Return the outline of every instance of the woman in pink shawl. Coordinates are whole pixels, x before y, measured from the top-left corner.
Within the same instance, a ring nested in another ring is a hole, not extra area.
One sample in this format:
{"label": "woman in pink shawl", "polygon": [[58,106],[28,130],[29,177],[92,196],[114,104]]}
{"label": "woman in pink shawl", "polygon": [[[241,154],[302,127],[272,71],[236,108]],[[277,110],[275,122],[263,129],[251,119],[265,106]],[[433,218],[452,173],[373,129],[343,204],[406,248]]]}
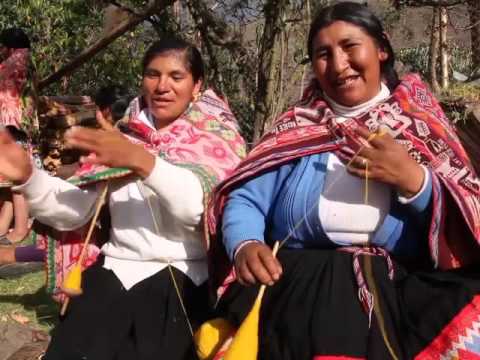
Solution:
{"label": "woman in pink shawl", "polygon": [[[0,125],[8,128],[15,140],[26,147],[31,142],[27,135],[30,130],[28,111],[26,104],[29,100],[23,97],[30,73],[30,41],[24,31],[18,28],[10,28],[3,30],[0,35]],[[8,191],[9,184],[0,178],[0,182],[5,186],[1,191],[2,197],[2,204],[0,212],[0,243],[9,244],[21,241],[29,233],[28,218],[28,207],[22,194]],[[11,220],[14,219],[14,227],[9,232]]]}
{"label": "woman in pink shawl", "polygon": [[[180,39],[163,39],[151,45],[143,60],[142,96],[132,103],[129,116],[119,127],[121,131],[108,124],[98,112],[97,118],[103,129],[73,128],[65,136],[69,145],[89,152],[75,184],[53,177],[33,168],[25,152],[4,133],[0,132],[0,173],[16,184],[15,189],[24,194],[36,219],[61,231],[69,231],[82,227],[92,218],[99,196],[105,189],[104,177],[119,168],[124,177],[108,180],[108,201],[111,223],[108,241],[101,248],[101,254],[93,265],[84,272],[82,282],[83,294],[71,299],[67,312],[56,329],[44,360],[71,359],[111,360],[122,359],[160,359],[185,360],[194,358],[193,331],[208,315],[207,280],[208,276],[203,221],[204,205],[213,186],[232,172],[245,152],[244,143],[237,130],[235,121],[227,104],[210,90],[200,92],[204,74],[202,57],[195,47]],[[69,255],[78,258],[81,246]],[[76,186],[88,182],[90,186]]]}

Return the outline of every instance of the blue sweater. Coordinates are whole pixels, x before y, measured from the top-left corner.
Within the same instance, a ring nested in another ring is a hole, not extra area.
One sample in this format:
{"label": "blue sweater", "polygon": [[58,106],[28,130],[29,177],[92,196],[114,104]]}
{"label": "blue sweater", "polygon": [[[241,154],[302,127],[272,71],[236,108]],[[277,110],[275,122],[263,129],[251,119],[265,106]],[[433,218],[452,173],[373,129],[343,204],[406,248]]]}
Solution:
{"label": "blue sweater", "polygon": [[[285,245],[289,248],[333,248],[339,246],[330,240],[325,233],[320,222],[318,208],[320,194],[322,193],[328,157],[328,153],[321,153],[301,158],[256,177],[245,183],[230,194],[224,210],[222,222],[223,240],[228,255],[232,260],[236,249],[242,242],[252,239],[272,243],[277,240],[283,240],[291,231],[292,233]],[[430,174],[428,182],[421,193],[411,202],[407,204],[400,203],[396,195],[392,191],[391,207],[383,222],[375,232],[371,242],[386,249],[393,254],[407,257],[417,255],[426,247],[428,230],[431,214],[432,183]],[[294,230],[295,225],[300,222],[300,226]],[[305,216],[305,221],[301,221]]]}

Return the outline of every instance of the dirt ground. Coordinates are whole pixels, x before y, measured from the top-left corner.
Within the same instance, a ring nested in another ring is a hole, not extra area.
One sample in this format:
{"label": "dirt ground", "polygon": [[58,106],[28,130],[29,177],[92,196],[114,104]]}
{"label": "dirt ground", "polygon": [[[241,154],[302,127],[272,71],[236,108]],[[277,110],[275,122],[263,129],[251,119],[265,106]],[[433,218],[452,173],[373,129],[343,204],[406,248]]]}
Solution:
{"label": "dirt ground", "polygon": [[16,264],[16,266],[4,265],[0,267],[0,360],[38,360],[48,344],[50,331],[54,327],[58,317],[58,306],[45,291],[45,273],[42,269],[44,265],[40,264],[35,265],[29,264]]}
{"label": "dirt ground", "polygon": [[47,333],[41,330],[32,329],[31,327],[10,321],[0,322],[0,360],[38,360],[48,344],[49,337]]}

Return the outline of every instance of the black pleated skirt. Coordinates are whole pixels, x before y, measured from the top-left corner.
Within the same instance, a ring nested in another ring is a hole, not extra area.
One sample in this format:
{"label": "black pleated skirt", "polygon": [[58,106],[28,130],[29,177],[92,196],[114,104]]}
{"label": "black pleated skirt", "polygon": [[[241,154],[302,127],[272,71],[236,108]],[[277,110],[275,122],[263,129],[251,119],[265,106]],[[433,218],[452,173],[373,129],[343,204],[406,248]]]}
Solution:
{"label": "black pleated skirt", "polygon": [[[186,360],[197,359],[190,330],[180,303],[168,267],[137,284],[128,291],[124,289],[121,283],[112,271],[103,268],[101,262],[98,262],[84,272],[82,282],[84,294],[72,299],[66,314],[54,331],[53,337],[44,359],[49,360],[159,360],[163,359],[174,360]],[[172,267],[173,272],[194,330],[204,321],[208,320],[208,291],[206,283],[198,287],[183,273]]]}
{"label": "black pleated skirt", "polygon": [[[389,279],[386,258],[378,256],[360,256],[360,263],[368,283],[375,300],[371,321],[359,299],[359,289],[352,265],[352,254],[333,250],[295,250],[281,249],[278,256],[284,271],[280,281],[267,289],[261,306],[259,333],[259,359],[278,360],[364,359],[378,360],[391,359],[480,359],[480,268],[475,268],[447,271],[417,271],[411,272],[394,262],[394,279]],[[259,287],[244,287],[236,283],[228,288],[217,307],[217,316],[225,317],[238,327],[250,309]]]}

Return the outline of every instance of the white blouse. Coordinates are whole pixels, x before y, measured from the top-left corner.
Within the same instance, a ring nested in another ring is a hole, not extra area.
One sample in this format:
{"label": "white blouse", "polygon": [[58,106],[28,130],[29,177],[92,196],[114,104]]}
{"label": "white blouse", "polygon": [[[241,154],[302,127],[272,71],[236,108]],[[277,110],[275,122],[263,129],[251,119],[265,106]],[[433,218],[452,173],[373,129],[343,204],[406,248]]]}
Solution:
{"label": "white blouse", "polygon": [[[319,218],[323,228],[329,239],[338,244],[345,245],[354,245],[368,243],[372,235],[383,221],[390,209],[391,194],[392,190],[388,185],[370,180],[368,205],[364,203],[365,180],[352,175],[348,173],[345,166],[335,154],[330,153],[328,159],[324,185],[319,201]],[[359,116],[390,96],[390,90],[382,83],[379,93],[373,98],[367,102],[353,107],[347,107],[337,103],[324,94],[327,101],[337,116],[335,121],[341,122],[348,118]]]}
{"label": "white blouse", "polygon": [[[175,166],[157,157],[154,168],[149,176],[142,181],[138,178],[131,178],[113,180],[109,187],[109,206],[111,221],[110,239],[100,250],[105,256],[104,268],[112,270],[127,290],[166,267],[169,263],[187,275],[198,286],[208,278],[205,248],[202,243],[201,217],[203,212],[203,192],[201,184],[196,175],[187,169]],[[90,221],[94,211],[96,201],[104,185],[81,189],[61,179],[49,176],[46,172],[34,169],[31,178],[24,184],[14,188],[23,193],[28,201],[31,214],[39,221],[62,231],[66,231],[76,229]],[[157,233],[146,198],[150,199],[153,211],[160,233]],[[142,116],[143,121],[152,127],[146,116]]]}

